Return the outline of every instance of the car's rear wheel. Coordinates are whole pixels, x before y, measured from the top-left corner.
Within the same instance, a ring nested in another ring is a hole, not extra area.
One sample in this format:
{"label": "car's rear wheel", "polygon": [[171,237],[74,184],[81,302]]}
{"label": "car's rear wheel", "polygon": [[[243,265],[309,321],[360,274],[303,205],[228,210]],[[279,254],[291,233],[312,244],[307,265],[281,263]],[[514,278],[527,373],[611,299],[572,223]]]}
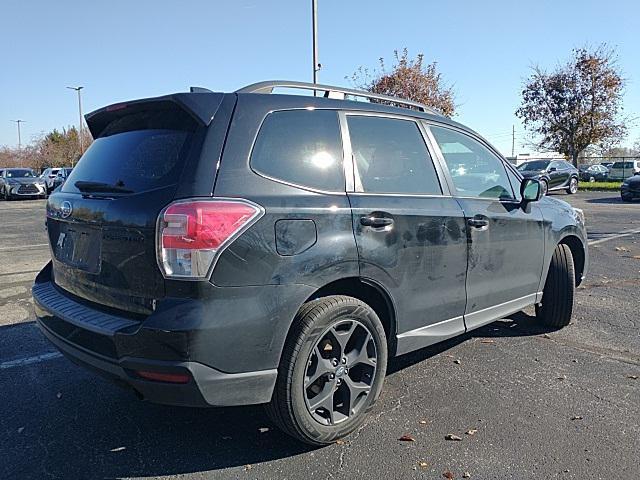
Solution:
{"label": "car's rear wheel", "polygon": [[285,346],[279,368],[278,377],[271,402],[267,407],[267,412],[276,425],[295,438],[311,445],[325,445],[349,434],[360,426],[381,392],[387,361],[387,347],[384,329],[376,313],[364,302],[348,296],[329,296],[308,302],[298,312]]}
{"label": "car's rear wheel", "polygon": [[567,189],[567,193],[572,194],[573,194],[577,193],[578,189],[578,180],[575,176],[570,179],[569,185]]}
{"label": "car's rear wheel", "polygon": [[590,176],[589,178],[589,182],[591,183],[595,183],[596,180],[594,176]]}
{"label": "car's rear wheel", "polygon": [[567,245],[561,244],[556,247],[553,254],[546,281],[543,292],[543,296],[541,304],[537,305],[535,309],[537,318],[550,327],[560,328],[569,324],[571,319],[574,301],[575,285],[575,273],[573,257],[570,249]]}

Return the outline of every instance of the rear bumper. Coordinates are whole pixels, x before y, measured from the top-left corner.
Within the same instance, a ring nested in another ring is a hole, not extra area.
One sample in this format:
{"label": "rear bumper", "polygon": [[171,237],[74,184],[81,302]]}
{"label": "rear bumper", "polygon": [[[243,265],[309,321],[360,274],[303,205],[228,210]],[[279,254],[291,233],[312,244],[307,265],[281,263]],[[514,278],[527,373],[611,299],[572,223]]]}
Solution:
{"label": "rear bumper", "polygon": [[[150,331],[142,326],[143,322],[96,310],[64,294],[50,281],[36,281],[32,290],[38,325],[43,333],[62,353],[73,361],[119,383],[131,387],[144,398],[155,403],[196,407],[246,405],[270,402],[277,375],[276,368],[263,370],[233,373],[224,372],[188,358],[188,339],[192,332]],[[190,380],[180,384],[148,380],[138,376],[137,371],[146,371],[187,375]],[[150,356],[171,358],[170,360],[143,356],[146,352],[155,352]]]}

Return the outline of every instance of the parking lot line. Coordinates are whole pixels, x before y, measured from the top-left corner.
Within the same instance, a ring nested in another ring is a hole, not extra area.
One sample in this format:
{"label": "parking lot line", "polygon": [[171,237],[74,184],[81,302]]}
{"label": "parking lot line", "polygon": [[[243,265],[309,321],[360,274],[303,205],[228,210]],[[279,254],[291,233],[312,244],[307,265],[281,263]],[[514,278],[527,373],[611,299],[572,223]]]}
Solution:
{"label": "parking lot line", "polygon": [[23,366],[39,363],[45,361],[54,359],[62,357],[62,354],[58,352],[48,352],[40,355],[22,358],[0,363],[0,370]]}
{"label": "parking lot line", "polygon": [[640,233],[640,229],[634,229],[636,230],[631,230],[620,232],[622,233],[610,235],[597,240],[593,240],[588,242],[590,246],[599,244],[604,242],[621,238],[629,236]]}
{"label": "parking lot line", "polygon": [[48,246],[48,242],[43,244],[37,244],[18,246],[8,247],[4,247],[0,248],[0,251],[8,251],[19,250],[35,248],[39,248]]}

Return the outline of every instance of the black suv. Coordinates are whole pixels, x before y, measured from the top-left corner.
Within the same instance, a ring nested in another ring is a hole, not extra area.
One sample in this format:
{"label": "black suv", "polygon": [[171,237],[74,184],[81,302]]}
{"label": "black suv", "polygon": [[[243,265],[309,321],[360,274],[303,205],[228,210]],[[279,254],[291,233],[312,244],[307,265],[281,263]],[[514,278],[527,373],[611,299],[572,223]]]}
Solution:
{"label": "black suv", "polygon": [[[267,404],[270,417],[289,434],[311,444],[329,443],[356,429],[381,393],[388,358],[422,348],[479,327],[531,305],[543,323],[559,328],[570,322],[575,288],[587,272],[588,256],[583,214],[563,201],[542,197],[538,180],[525,180],[485,140],[469,129],[417,103],[352,90],[292,82],[263,82],[232,93],[213,93],[204,89],[113,105],[87,115],[86,120],[95,140],[66,181],[48,200],[46,219],[53,260],[40,272],[32,289],[39,323],[44,334],[69,358],[131,387],[141,397],[159,403],[189,406]],[[313,90],[320,96],[272,94],[279,87]],[[347,100],[356,97],[367,97],[371,102]]]}
{"label": "black suv", "polygon": [[534,160],[519,165],[518,169],[524,178],[535,178],[541,183],[543,195],[549,191],[564,190],[569,194],[574,194],[578,192],[579,174],[579,170],[570,163],[564,160]]}

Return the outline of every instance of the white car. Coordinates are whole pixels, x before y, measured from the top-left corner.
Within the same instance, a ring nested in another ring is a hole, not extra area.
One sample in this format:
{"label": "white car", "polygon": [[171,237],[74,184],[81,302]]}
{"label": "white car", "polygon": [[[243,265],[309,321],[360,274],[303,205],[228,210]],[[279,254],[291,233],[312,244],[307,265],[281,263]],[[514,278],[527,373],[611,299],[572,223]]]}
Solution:
{"label": "white car", "polygon": [[627,160],[621,161],[614,162],[609,171],[608,180],[623,180],[636,174],[640,173],[640,160]]}

